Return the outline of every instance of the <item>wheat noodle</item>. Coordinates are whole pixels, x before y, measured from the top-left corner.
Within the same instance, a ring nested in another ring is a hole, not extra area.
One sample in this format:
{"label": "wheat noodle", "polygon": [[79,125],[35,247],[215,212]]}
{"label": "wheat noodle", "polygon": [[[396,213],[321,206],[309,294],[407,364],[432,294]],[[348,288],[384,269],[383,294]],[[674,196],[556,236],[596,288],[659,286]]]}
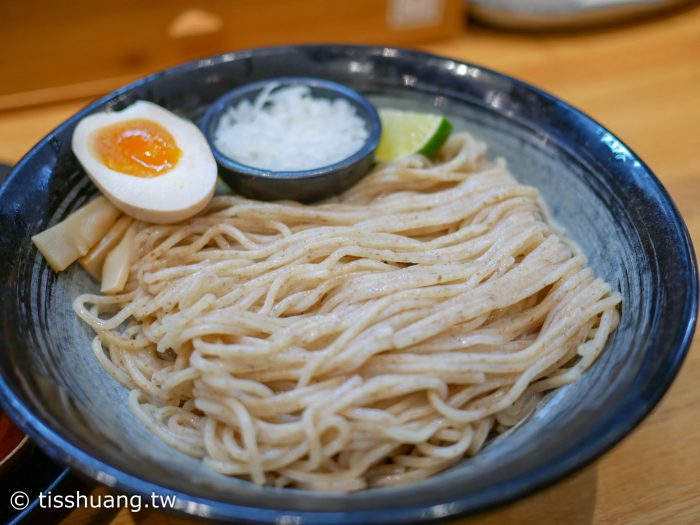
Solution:
{"label": "wheat noodle", "polygon": [[517,183],[502,160],[487,162],[485,145],[466,134],[455,134],[432,163],[419,155],[382,165],[341,197],[311,207],[289,202],[264,203],[236,196],[216,197],[205,212],[185,223],[145,227],[137,237],[138,252],[126,293],[110,297],[86,294],[75,299],[75,312],[97,332],[92,349],[109,374],[132,390],[128,405],[147,428],[172,447],[202,460],[211,469],[264,484],[343,492],[412,482],[434,474],[479,451],[488,437],[515,426],[530,414],[543,392],[575,381],[596,358],[617,324],[620,296],[586,266],[586,260],[548,219],[536,189]]}

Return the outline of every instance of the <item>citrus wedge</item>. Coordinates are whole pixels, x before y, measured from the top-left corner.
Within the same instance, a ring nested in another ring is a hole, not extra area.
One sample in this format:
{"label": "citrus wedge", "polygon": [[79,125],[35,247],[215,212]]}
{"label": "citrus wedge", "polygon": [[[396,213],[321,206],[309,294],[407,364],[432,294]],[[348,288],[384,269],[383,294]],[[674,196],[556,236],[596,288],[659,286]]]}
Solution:
{"label": "citrus wedge", "polygon": [[453,125],[445,118],[439,115],[389,109],[380,109],[379,114],[382,126],[382,135],[376,153],[376,157],[379,161],[386,162],[408,155],[418,153],[428,157],[435,155],[448,138]]}

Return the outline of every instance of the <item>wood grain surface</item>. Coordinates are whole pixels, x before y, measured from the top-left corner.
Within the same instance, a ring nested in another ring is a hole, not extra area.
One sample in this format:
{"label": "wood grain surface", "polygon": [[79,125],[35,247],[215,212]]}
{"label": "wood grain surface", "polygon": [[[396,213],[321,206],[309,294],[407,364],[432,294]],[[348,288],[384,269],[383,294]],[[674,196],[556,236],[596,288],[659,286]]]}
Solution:
{"label": "wood grain surface", "polygon": [[[573,34],[508,34],[472,26],[457,38],[423,47],[431,51],[495,68],[542,87],[585,111],[617,134],[647,162],[665,184],[683,214],[696,246],[700,245],[700,8],[696,6],[632,24]],[[699,524],[700,518],[700,346],[697,338],[680,374],[661,404],[628,438],[593,465],[558,484],[509,506],[458,522],[462,525],[522,525]],[[0,160],[14,162],[42,136],[85,104],[84,100],[0,114]],[[80,510],[75,511],[64,520],[65,525],[92,524],[142,524],[191,523],[185,518],[150,512]]]}
{"label": "wood grain surface", "polygon": [[430,41],[458,34],[462,25],[464,0],[357,0],[345,1],[307,0],[101,0],[25,0],[0,2],[0,49],[12,52],[0,52],[0,71],[11,71],[0,84],[0,110],[98,95],[145,74],[204,56],[231,50],[292,43],[330,42],[350,39],[357,43],[380,42],[395,45]]}

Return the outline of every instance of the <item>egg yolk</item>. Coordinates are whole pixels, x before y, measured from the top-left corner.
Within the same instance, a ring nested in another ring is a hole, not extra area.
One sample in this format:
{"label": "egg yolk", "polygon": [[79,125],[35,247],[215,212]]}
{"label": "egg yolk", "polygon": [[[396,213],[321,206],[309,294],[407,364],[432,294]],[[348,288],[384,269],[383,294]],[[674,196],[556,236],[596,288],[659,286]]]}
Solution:
{"label": "egg yolk", "polygon": [[161,125],[153,121],[145,119],[133,119],[113,124],[100,129],[95,132],[93,140],[94,149],[103,164],[114,171],[134,176],[147,178],[156,177],[169,171],[176,165],[181,155],[181,151],[170,133]]}

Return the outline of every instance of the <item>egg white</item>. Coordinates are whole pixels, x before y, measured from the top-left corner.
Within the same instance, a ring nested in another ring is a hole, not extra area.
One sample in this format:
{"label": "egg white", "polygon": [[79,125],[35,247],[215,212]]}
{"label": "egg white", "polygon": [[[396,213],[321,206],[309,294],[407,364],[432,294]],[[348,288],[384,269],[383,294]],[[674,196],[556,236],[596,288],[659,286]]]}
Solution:
{"label": "egg white", "polygon": [[[206,139],[200,130],[192,123],[151,102],[138,101],[121,111],[97,113],[86,117],[79,122],[72,137],[72,150],[93,182],[112,203],[130,216],[143,221],[162,224],[177,222],[191,217],[206,207],[213,195],[217,178],[217,165]],[[160,125],[170,133],[181,151],[181,155],[176,165],[164,174],[149,178],[144,178],[123,173],[110,169],[100,161],[93,149],[91,140],[93,133],[102,128],[119,122],[138,118],[150,120]]]}

